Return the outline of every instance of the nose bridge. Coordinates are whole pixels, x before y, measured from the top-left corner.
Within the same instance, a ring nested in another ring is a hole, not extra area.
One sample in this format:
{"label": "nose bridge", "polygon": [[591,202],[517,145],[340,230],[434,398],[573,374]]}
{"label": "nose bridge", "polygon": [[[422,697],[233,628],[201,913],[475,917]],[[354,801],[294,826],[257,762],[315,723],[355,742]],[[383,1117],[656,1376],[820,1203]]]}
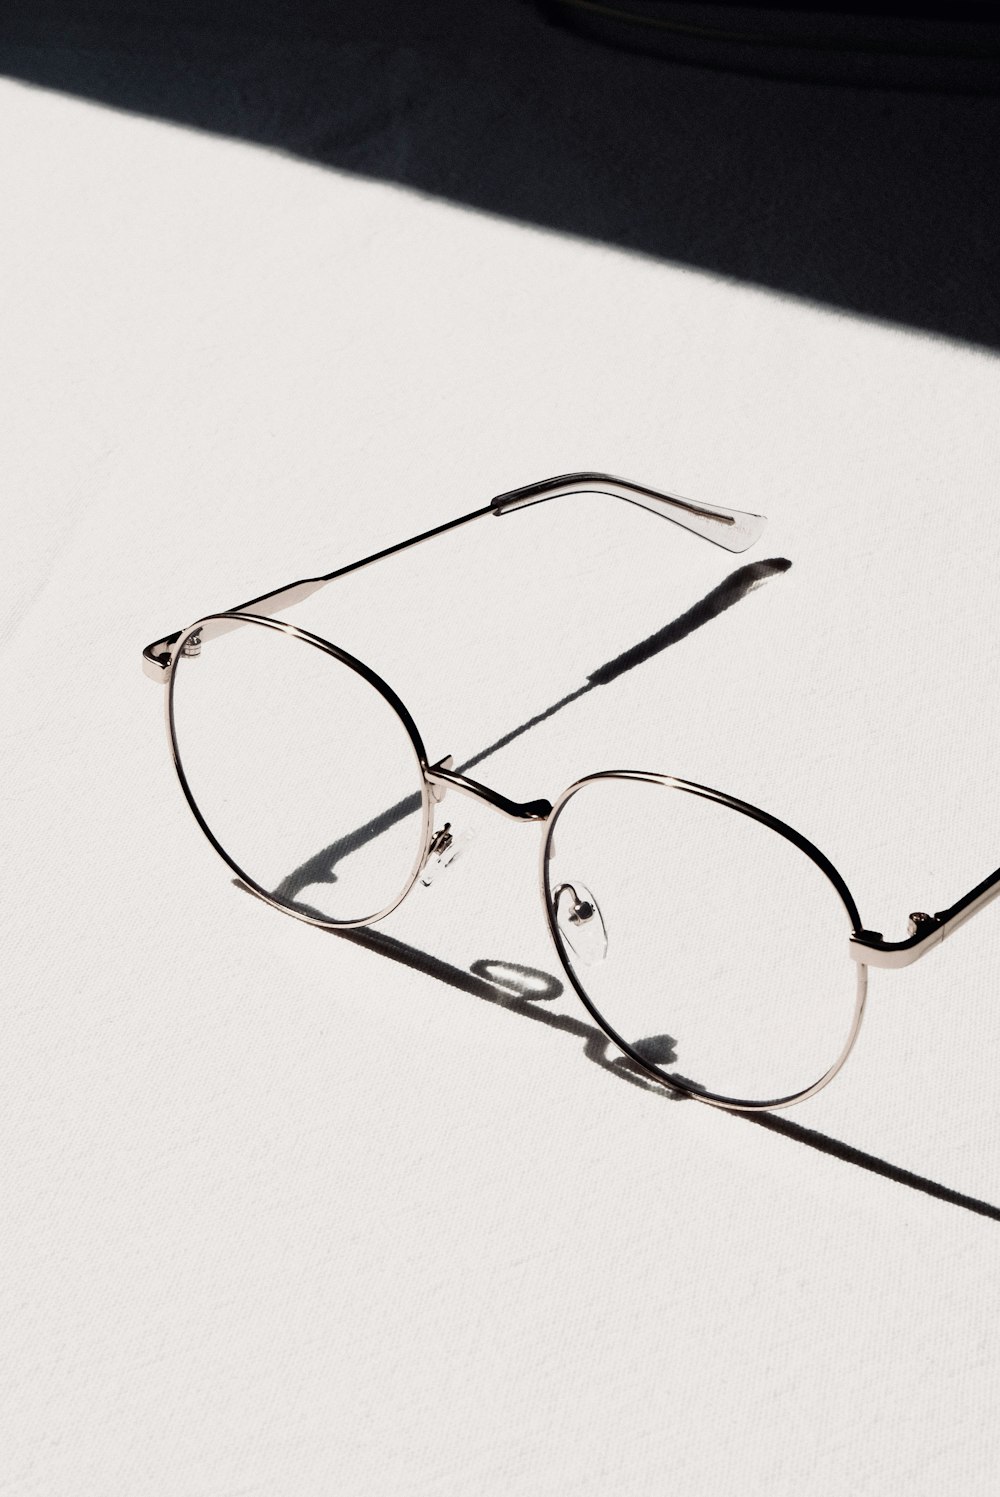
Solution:
{"label": "nose bridge", "polygon": [[545,822],[551,814],[552,806],[548,800],[540,799],[527,802],[519,802],[512,800],[493,788],[459,773],[452,768],[453,759],[449,756],[426,768],[426,779],[432,786],[449,787],[478,800],[510,818],[521,822]]}

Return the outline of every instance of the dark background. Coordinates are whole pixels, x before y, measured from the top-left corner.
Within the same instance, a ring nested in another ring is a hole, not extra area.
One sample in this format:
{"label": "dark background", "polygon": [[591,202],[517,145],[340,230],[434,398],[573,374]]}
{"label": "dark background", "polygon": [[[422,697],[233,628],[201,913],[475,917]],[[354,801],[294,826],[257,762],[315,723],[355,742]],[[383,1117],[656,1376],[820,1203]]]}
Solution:
{"label": "dark background", "polygon": [[849,310],[1000,348],[1000,211],[998,207],[1000,28],[993,6],[951,6],[919,19],[892,5],[819,12],[808,6],[677,5],[660,0],[494,0],[370,5],[258,0],[199,5],[165,0],[111,0],[105,5],[15,3],[0,20],[0,72],[110,105],[241,138],[344,170],[389,180],[487,211],[617,245]]}

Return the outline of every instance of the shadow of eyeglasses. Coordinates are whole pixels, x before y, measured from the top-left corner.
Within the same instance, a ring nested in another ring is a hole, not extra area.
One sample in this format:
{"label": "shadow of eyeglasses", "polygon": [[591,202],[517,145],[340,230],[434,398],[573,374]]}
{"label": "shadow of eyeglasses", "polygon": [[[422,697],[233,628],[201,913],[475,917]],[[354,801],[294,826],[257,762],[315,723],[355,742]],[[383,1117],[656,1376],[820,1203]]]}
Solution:
{"label": "shadow of eyeglasses", "polygon": [[[613,1055],[610,1041],[601,1030],[569,1015],[548,1012],[537,1006],[561,995],[564,986],[552,975],[497,959],[476,961],[464,970],[381,932],[363,928],[332,933],[385,957],[469,994],[584,1041],[584,1056],[604,1071],[669,1102],[687,1102],[693,1100],[646,1078],[625,1055]],[[896,1165],[777,1114],[725,1112],[724,1116],[743,1120],[926,1195],[988,1218],[1000,1221],[1000,1208]],[[643,1040],[643,1051],[661,1063],[671,1063],[672,1042],[669,1036],[656,1036]]]}
{"label": "shadow of eyeglasses", "polygon": [[[584,1041],[584,1056],[607,1073],[668,1101],[690,1100],[647,1078],[625,1055],[614,1055],[608,1037],[599,1029],[569,1015],[549,1012],[538,1006],[562,995],[564,985],[553,975],[498,959],[480,959],[464,970],[380,931],[365,927],[330,932],[464,992]],[[768,579],[790,569],[790,560],[774,558],[743,566],[675,620],[591,672],[585,684],[500,737],[458,767],[463,774],[595,688],[611,683],[720,615]],[[730,1113],[726,1116],[739,1118],[906,1187],[977,1214],[1000,1221],[1000,1208],[917,1174],[774,1113]],[[296,893],[319,882],[334,882],[336,862],[373,840],[420,806],[419,795],[399,802],[300,865],[276,889],[273,896],[315,915],[323,913],[295,900]],[[670,1035],[645,1037],[642,1051],[651,1060],[667,1065],[675,1059]],[[237,886],[256,896],[256,892],[237,878]]]}
{"label": "shadow of eyeglasses", "polygon": [[[771,578],[788,570],[792,563],[784,558],[771,558],[741,566],[715,588],[673,621],[589,673],[584,684],[512,729],[456,767],[463,775],[587,694],[618,679],[725,612]],[[283,879],[273,891],[273,897],[310,915],[326,918],[325,912],[299,899],[303,890],[337,882],[337,864],[421,809],[421,796],[415,793],[391,806],[311,856]]]}

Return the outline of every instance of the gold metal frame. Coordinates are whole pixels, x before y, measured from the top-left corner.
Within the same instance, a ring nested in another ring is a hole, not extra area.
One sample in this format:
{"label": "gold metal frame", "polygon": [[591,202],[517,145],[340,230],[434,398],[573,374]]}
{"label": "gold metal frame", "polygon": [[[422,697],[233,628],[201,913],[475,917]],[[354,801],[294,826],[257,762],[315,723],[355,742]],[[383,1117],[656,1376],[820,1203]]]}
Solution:
{"label": "gold metal frame", "polygon": [[[727,794],[666,775],[639,771],[606,771],[575,781],[553,804],[544,799],[517,803],[493,788],[454,771],[450,756],[430,765],[419,732],[406,707],[387,683],[366,665],[328,641],[271,615],[308,597],[329,582],[486,515],[499,517],[544,500],[587,492],[600,493],[635,504],[733,552],[743,552],[758,539],[766,522],[762,516],[695,502],[599,473],[583,472],[548,479],[497,496],[486,505],[328,573],[283,586],[229,610],[211,614],[146,646],[142,653],[145,673],[165,686],[167,732],[175,769],[189,805],[207,839],[231,869],[263,900],[283,912],[322,928],[345,929],[373,924],[390,914],[406,897],[435,848],[434,808],[449,788],[471,796],[512,819],[544,825],[539,878],[550,934],[571,985],[607,1036],[645,1075],[671,1089],[728,1110],[761,1111],[788,1106],[815,1094],[839,1072],[856,1039],[866,1001],[868,966],[895,968],[912,964],[1000,894],[1000,867],[950,907],[934,915],[912,914],[906,939],[887,942],[881,933],[863,927],[853,897],[839,872],[815,846],[779,819]],[[758,821],[796,845],[825,874],[843,902],[851,924],[847,953],[857,966],[857,998],[852,1026],[842,1054],[821,1078],[802,1092],[765,1102],[735,1100],[694,1089],[659,1072],[613,1030],[587,996],[566,956],[556,921],[547,868],[554,827],[564,806],[581,788],[595,780],[609,777],[645,781],[711,799]],[[286,633],[324,652],[361,675],[396,712],[413,746],[421,786],[422,836],[418,856],[405,887],[390,905],[364,920],[335,921],[287,904],[259,885],[221,846],[200,811],[181,762],[173,714],[173,667],[182,653],[198,653],[201,632],[208,623],[233,627],[260,625]]]}

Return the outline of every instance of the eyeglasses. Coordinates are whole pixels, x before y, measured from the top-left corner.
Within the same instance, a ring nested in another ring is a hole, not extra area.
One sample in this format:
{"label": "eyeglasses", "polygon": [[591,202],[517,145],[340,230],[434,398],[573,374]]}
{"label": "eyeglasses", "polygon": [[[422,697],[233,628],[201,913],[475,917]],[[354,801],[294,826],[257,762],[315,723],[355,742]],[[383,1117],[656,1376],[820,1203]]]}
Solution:
{"label": "eyeglasses", "polygon": [[485,516],[501,517],[541,501],[592,491],[633,503],[735,553],[748,549],[764,530],[763,517],[690,501],[601,474],[578,472],[498,495],[490,504],[326,574],[282,587],[225,612],[212,614],[145,647],[143,668],[166,687],[167,729],[177,776],[200,827],[221,857],[259,897],[287,914],[330,930],[372,925],[394,910],[414,886],[451,860],[459,844],[440,807],[448,791],[472,797],[508,817],[541,826],[540,885],[548,928],[569,982],[602,1030],[644,1075],[682,1094],[734,1110],[784,1107],[814,1094],[837,1073],[853,1046],[864,1011],[868,967],[902,967],[918,959],[1000,893],[1000,868],[943,912],[911,914],[907,938],[891,942],[862,925],[852,894],[836,868],[811,842],[777,818],[727,794],[662,773],[618,769],[586,775],[550,801],[517,801],[457,770],[450,756],[431,764],[414,720],[390,686],[374,671],[331,642],[272,616],[353,571]]}

